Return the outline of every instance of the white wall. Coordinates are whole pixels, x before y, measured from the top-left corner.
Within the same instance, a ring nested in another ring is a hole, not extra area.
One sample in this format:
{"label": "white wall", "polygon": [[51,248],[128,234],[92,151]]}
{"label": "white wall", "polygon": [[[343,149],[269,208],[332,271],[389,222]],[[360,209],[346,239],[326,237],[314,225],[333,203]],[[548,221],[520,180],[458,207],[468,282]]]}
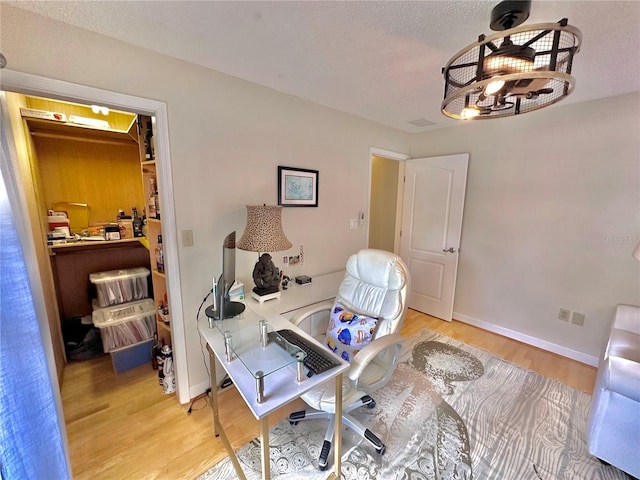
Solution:
{"label": "white wall", "polygon": [[[470,160],[455,311],[458,318],[483,323],[596,357],[616,303],[640,303],[640,264],[629,255],[639,238],[640,177],[639,94],[576,105],[562,105],[510,119],[486,121],[411,136],[259,86],[0,4],[0,44],[10,69],[167,102],[168,108],[177,229],[193,229],[195,246],[179,249],[190,385],[207,382],[195,324],[196,311],[209,286],[211,275],[220,271],[221,240],[231,229],[243,233],[246,203],[276,203],[277,164],[320,170],[319,208],[286,208],[283,215],[284,231],[295,246],[286,254],[296,254],[299,243],[305,244],[306,265],[289,272],[315,275],[341,269],[348,255],[366,244],[366,229],[349,230],[349,221],[368,205],[369,146],[404,153],[410,148],[413,157],[470,152]],[[587,314],[584,328],[556,320],[560,306]],[[248,282],[257,255],[238,251],[238,273]]]}
{"label": "white wall", "polygon": [[[367,245],[365,228],[349,230],[349,221],[368,205],[370,146],[399,152],[407,149],[408,136],[400,132],[238,79],[138,48],[1,4],[0,44],[10,69],[161,101],[167,103],[177,230],[193,229],[194,247],[179,248],[180,269],[190,385],[199,385],[207,380],[195,319],[198,307],[210,287],[212,274],[220,274],[222,239],[233,229],[240,236],[244,229],[247,203],[277,203],[277,165],[319,169],[319,208],[284,208],[283,223],[286,234],[294,246],[290,251],[273,255],[278,264],[283,253],[297,254],[299,243],[305,246],[305,264],[287,272],[295,275],[303,273],[314,275],[343,269],[348,255]],[[238,251],[237,275],[249,282],[257,254]]]}
{"label": "white wall", "polygon": [[[640,237],[640,93],[627,95],[575,105],[560,105],[514,118],[474,122],[467,125],[411,136],[411,157],[435,156],[469,151],[470,157],[454,317],[481,324],[487,324],[592,356],[599,355],[616,303],[640,304],[640,264],[630,256]],[[559,307],[586,313],[586,319],[583,328],[557,320]]]}

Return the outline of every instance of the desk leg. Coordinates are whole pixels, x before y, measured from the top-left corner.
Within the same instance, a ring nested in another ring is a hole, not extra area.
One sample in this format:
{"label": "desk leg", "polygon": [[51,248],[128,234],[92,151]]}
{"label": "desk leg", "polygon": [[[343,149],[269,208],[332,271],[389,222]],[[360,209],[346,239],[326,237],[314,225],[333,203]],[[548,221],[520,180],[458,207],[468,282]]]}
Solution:
{"label": "desk leg", "polygon": [[207,344],[207,348],[209,355],[210,376],[211,396],[211,402],[213,417],[213,426],[214,436],[219,437],[218,428],[219,423],[218,404],[217,400],[218,392],[217,393],[216,363],[215,356],[211,348]]}
{"label": "desk leg", "polygon": [[215,355],[208,344],[207,349],[209,353],[209,359],[211,382],[211,403],[213,415],[213,425],[214,435],[220,438],[233,464],[239,479],[246,480],[246,477],[240,465],[237,457],[219,421],[219,414],[217,398],[218,392],[217,394]]}
{"label": "desk leg", "polygon": [[335,392],[335,416],[334,439],[334,471],[333,476],[328,478],[334,478],[338,479],[341,478],[341,467],[342,445],[342,391],[343,375],[341,374],[336,377]]}
{"label": "desk leg", "polygon": [[264,416],[260,421],[261,446],[262,468],[262,480],[270,480],[270,468],[269,445],[269,433],[268,416]]}

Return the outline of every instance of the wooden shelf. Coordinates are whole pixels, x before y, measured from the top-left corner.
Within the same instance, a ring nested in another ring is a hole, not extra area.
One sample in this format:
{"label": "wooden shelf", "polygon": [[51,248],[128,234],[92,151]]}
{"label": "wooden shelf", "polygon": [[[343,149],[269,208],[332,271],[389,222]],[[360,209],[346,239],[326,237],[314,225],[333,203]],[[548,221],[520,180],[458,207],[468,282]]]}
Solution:
{"label": "wooden shelf", "polygon": [[24,117],[29,128],[30,133],[33,135],[62,137],[80,141],[104,141],[131,144],[138,144],[137,138],[134,138],[129,131],[110,129],[104,129],[88,126],[43,119]]}
{"label": "wooden shelf", "polygon": [[171,330],[170,325],[161,320],[157,320],[157,324],[159,329],[163,330],[170,334],[171,332]]}
{"label": "wooden shelf", "polygon": [[155,196],[158,188],[157,165],[155,160],[148,160],[146,156],[147,144],[146,145],[148,129],[152,127],[152,119],[143,115],[137,119],[140,125],[138,142],[143,186],[143,195],[147,213],[146,221],[147,225],[146,236],[152,270],[151,277],[156,308],[156,318],[158,337],[161,343],[172,345],[172,334],[170,324],[170,315],[163,315],[157,308],[162,304],[168,302],[166,276],[164,272],[158,272],[156,265],[156,249],[158,245],[158,235],[162,235],[162,220],[151,216],[150,199]]}
{"label": "wooden shelf", "polygon": [[[166,279],[165,273],[159,271],[155,269],[152,270],[153,275],[157,276],[163,279]],[[152,260],[155,261],[155,258]]]}

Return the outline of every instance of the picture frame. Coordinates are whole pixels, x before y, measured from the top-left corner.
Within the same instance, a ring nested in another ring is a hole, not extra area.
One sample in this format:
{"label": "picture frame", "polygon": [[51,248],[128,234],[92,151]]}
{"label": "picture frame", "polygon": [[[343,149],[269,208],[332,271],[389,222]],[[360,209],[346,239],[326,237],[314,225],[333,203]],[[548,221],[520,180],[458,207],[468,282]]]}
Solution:
{"label": "picture frame", "polygon": [[278,166],[278,205],[285,207],[318,207],[318,189],[319,171],[306,169],[282,166]]}

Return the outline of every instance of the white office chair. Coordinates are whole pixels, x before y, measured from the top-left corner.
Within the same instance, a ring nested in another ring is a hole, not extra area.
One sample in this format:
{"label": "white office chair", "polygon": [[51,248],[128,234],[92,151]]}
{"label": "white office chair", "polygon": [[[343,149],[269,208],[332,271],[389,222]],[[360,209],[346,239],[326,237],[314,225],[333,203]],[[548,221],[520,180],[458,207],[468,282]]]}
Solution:
{"label": "white office chair", "polygon": [[[351,353],[343,353],[343,358],[350,360],[350,369],[345,373],[343,385],[342,420],[343,424],[371,443],[379,454],[384,454],[386,447],[377,436],[348,414],[360,406],[375,407],[375,401],[369,394],[385,385],[392,376],[402,344],[402,337],[398,334],[406,314],[410,277],[406,266],[399,256],[382,250],[366,249],[351,256],[347,262],[346,273],[334,303],[328,302],[305,310],[292,317],[292,322],[316,336],[319,328],[310,324],[323,315],[326,321],[331,316],[334,322],[330,326],[339,328],[343,323],[335,318],[337,309],[344,319],[344,315],[357,314],[361,322],[363,317],[378,319],[374,329],[372,328],[371,341],[363,347],[350,359]],[[292,425],[304,420],[323,418],[330,420],[319,458],[319,470],[326,470],[334,432],[335,394],[333,383],[328,382],[301,396],[312,409],[292,413],[288,419]]]}

